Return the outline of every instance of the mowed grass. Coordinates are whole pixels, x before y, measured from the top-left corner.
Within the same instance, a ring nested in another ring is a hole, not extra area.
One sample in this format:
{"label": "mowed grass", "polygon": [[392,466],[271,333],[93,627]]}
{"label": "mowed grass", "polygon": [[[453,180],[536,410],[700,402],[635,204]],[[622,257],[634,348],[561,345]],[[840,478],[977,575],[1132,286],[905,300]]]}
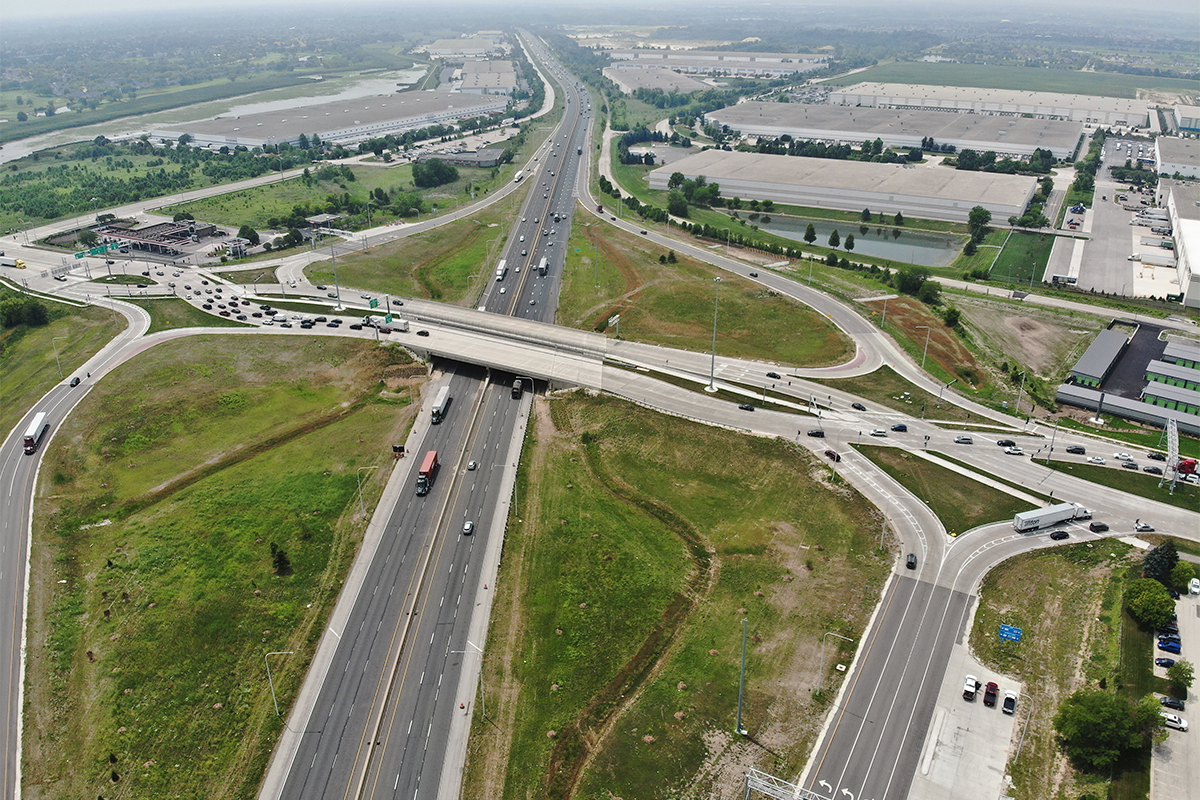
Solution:
{"label": "mowed grass", "polygon": [[1053,235],[1015,232],[1008,239],[991,269],[989,279],[1011,283],[1028,284],[1032,276],[1033,282],[1040,283],[1044,274],[1055,239]]}
{"label": "mowed grass", "polygon": [[[265,680],[263,653],[287,651],[270,665],[281,710],[293,700],[362,530],[345,515],[357,512],[356,471],[359,466],[384,466],[364,482],[364,491],[377,498],[391,459],[377,443],[403,433],[406,403],[376,397],[380,381],[415,369],[402,354],[357,342],[280,338],[199,337],[158,346],[106,376],[46,450],[32,558],[29,674],[24,759],[25,792],[29,798],[112,795],[114,772],[123,798],[232,798],[253,796],[281,727]],[[289,574],[275,575],[272,548],[283,549],[290,562]]]}
{"label": "mowed grass", "polygon": [[[971,650],[987,665],[1023,682],[1017,725],[1027,726],[1020,759],[1008,765],[1017,800],[1036,800],[1050,796],[1073,796],[1088,787],[1099,797],[1105,796],[1103,786],[1097,791],[1093,777],[1084,776],[1084,785],[1071,785],[1079,776],[1068,774],[1065,786],[1056,784],[1062,762],[1051,724],[1061,700],[1085,684],[1094,687],[1102,677],[1112,682],[1121,662],[1122,598],[1132,547],[1117,540],[1110,539],[1090,544],[1075,544],[1017,556],[994,567],[984,579],[979,591],[979,606],[971,633]],[[1015,643],[998,639],[999,624],[1013,625],[1023,630],[1023,642]],[[1130,655],[1147,662],[1151,659],[1146,651]]]}
{"label": "mowed grass", "polygon": [[1052,460],[1049,465],[1052,469],[1072,475],[1097,484],[1138,496],[1189,510],[1200,508],[1200,487],[1189,483],[1177,482],[1174,493],[1170,492],[1170,482],[1159,487],[1160,477],[1130,470],[1099,465],[1071,463]]}
{"label": "mowed grass", "polygon": [[1125,98],[1136,98],[1138,89],[1154,89],[1190,93],[1200,92],[1200,81],[1124,74],[1109,72],[1084,72],[1055,69],[1041,69],[1025,67],[950,63],[898,62],[879,65],[857,73],[832,79],[826,85],[845,86],[866,82],[905,83],[1078,94]]}
{"label": "mowed grass", "polygon": [[[550,796],[668,798],[706,781],[700,772],[707,758],[797,771],[813,742],[825,706],[812,695],[819,681],[818,642],[827,629],[857,637],[878,597],[891,557],[875,550],[878,512],[842,484],[828,484],[829,472],[807,453],[783,442],[751,437],[659,415],[613,398],[573,395],[554,399],[528,451],[500,579],[503,592],[493,613],[493,641],[508,642],[512,658],[501,652],[489,658],[488,707],[495,724],[476,719],[465,795],[516,798]],[[744,721],[754,741],[734,736],[742,618],[749,619],[748,680]],[[615,720],[609,732],[596,740],[607,720]],[[740,771],[723,790],[734,790]]]}
{"label": "mowed grass", "polygon": [[[1129,443],[1137,447],[1143,447],[1149,450],[1161,450],[1165,444],[1162,430],[1143,428],[1127,420],[1105,413],[1102,417],[1104,421],[1104,428],[1098,428],[1094,425],[1086,424],[1070,418],[1062,418],[1061,423],[1064,428],[1090,432],[1100,432],[1106,437]],[[1182,457],[1200,458],[1200,439],[1181,434],[1179,438],[1179,452]]]}
{"label": "mowed grass", "polygon": [[[30,328],[24,326],[0,330],[0,429],[6,433],[17,425],[21,418],[56,383],[70,379],[75,371],[127,326],[125,318],[117,315],[110,309],[97,306],[79,308],[42,299],[43,303],[62,316],[45,326]],[[59,363],[63,369],[60,378]]]}
{"label": "mowed grass", "polygon": [[713,278],[721,277],[717,327],[717,350],[722,356],[760,359],[785,364],[816,366],[843,363],[853,355],[853,344],[829,320],[802,304],[755,283],[678,254],[676,263],[660,263],[659,256],[668,256],[668,250],[602,224],[575,227],[570,239],[558,314],[561,324],[584,329],[604,330],[611,315],[620,314],[621,338],[697,351],[710,350],[716,285]]}
{"label": "mowed grass", "polygon": [[926,503],[942,522],[949,534],[953,536],[981,525],[1011,519],[1016,513],[1034,508],[1031,504],[954,471],[930,462],[897,448],[856,443],[854,446],[885,472]]}
{"label": "mowed grass", "polygon": [[152,333],[163,330],[197,327],[255,327],[247,323],[211,314],[181,299],[164,299],[151,300],[137,299],[129,299],[125,301],[144,309],[150,314],[151,324],[147,333]]}
{"label": "mowed grass", "polygon": [[[513,217],[518,211],[523,192],[517,192],[472,216],[360,252],[337,258],[337,277],[341,286],[404,297],[417,297],[470,306],[492,273],[492,257],[500,251],[508,235]],[[321,261],[305,267],[306,274],[313,283],[334,285],[334,272],[330,261]]]}
{"label": "mowed grass", "polygon": [[866,375],[836,379],[812,379],[817,382],[835,389],[856,395],[868,401],[914,416],[920,416],[924,406],[925,418],[930,421],[962,422],[971,419],[970,413],[959,407],[951,404],[943,398],[939,406],[938,396],[916,386],[900,376],[890,367],[884,366]]}

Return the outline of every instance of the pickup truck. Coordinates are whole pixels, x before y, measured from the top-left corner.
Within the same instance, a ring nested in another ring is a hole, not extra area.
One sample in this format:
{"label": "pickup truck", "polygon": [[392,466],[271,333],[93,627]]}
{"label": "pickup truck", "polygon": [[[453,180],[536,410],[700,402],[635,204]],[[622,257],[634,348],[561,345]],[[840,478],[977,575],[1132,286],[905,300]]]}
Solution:
{"label": "pickup truck", "polygon": [[990,707],[995,707],[997,700],[999,687],[996,682],[988,682],[986,685],[983,701],[985,706]]}
{"label": "pickup truck", "polygon": [[967,675],[963,691],[963,698],[969,701],[973,701],[980,684],[976,677],[972,675]]}

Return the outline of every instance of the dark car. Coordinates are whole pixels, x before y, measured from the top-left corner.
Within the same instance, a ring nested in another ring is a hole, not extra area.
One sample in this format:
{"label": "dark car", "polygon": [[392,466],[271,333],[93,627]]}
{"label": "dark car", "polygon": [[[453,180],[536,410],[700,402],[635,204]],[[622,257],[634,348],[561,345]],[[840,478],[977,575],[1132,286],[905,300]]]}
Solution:
{"label": "dark car", "polygon": [[79,385],[80,379],[75,375],[71,380],[69,385],[72,387]]}
{"label": "dark car", "polygon": [[1136,470],[1138,469],[1138,465],[1134,462],[1130,461],[1122,461],[1122,467],[1127,469]]}
{"label": "dark car", "polygon": [[1171,621],[1166,623],[1158,628],[1159,632],[1174,633],[1178,633],[1178,625],[1176,621]]}
{"label": "dark car", "polygon": [[907,432],[907,425],[902,423],[891,426],[891,430],[895,432]]}
{"label": "dark car", "polygon": [[315,288],[322,291],[326,290],[326,286],[322,285],[316,285]]}
{"label": "dark car", "polygon": [[991,682],[991,681],[986,684],[983,701],[984,705],[988,707],[995,707],[997,701],[998,691],[999,688],[996,682]]}
{"label": "dark car", "polygon": [[255,318],[260,318],[263,316],[262,312],[257,311],[253,312],[252,312],[251,316]]}
{"label": "dark car", "polygon": [[335,322],[328,322],[327,324],[326,322],[326,327],[333,328],[337,328],[340,326]]}
{"label": "dark car", "polygon": [[397,299],[393,299],[392,304],[396,306],[403,306],[404,304],[401,300]]}
{"label": "dark car", "polygon": [[1158,475],[1163,475],[1163,470],[1159,467],[1151,465],[1147,465],[1142,468],[1142,471],[1149,474]]}
{"label": "dark car", "polygon": [[1172,666],[1176,663],[1174,659],[1166,658],[1155,658],[1154,662],[1156,666],[1168,668]]}
{"label": "dark car", "polygon": [[739,409],[747,411],[754,411],[755,407],[751,404],[747,403],[737,405]]}
{"label": "dark car", "polygon": [[861,411],[867,411],[866,407],[862,404],[858,402],[854,402],[850,405],[853,409]]}
{"label": "dark car", "polygon": [[225,317],[229,317],[231,316],[229,311],[225,310],[217,312],[222,316]]}
{"label": "dark car", "polygon": [[1161,651],[1177,655],[1181,653],[1181,645],[1179,642],[1163,640],[1159,640],[1156,647]]}
{"label": "dark car", "polygon": [[1165,461],[1167,457],[1163,454],[1158,452],[1147,452],[1147,458],[1157,461]]}
{"label": "dark car", "polygon": [[430,336],[430,334],[428,330],[419,330],[416,332],[417,336],[421,336],[426,337]]}
{"label": "dark car", "polygon": [[1160,704],[1165,707],[1180,711],[1185,711],[1185,703],[1181,700],[1171,697],[1162,697],[1160,700]]}
{"label": "dark car", "polygon": [[204,303],[201,307],[205,310],[212,310],[213,308],[212,304],[210,303]]}
{"label": "dark car", "polygon": [[1077,445],[1073,445],[1066,448],[1066,452],[1070,454],[1077,454],[1081,455],[1086,454],[1086,448],[1082,446]]}
{"label": "dark car", "polygon": [[1097,521],[1094,521],[1089,524],[1089,530],[1097,533],[1101,532],[1105,532],[1109,530],[1109,526],[1105,523]]}
{"label": "dark car", "polygon": [[911,570],[915,570],[917,566],[917,558],[915,553],[908,553],[906,560],[906,567]]}
{"label": "dark car", "polygon": [[645,230],[641,230],[638,232],[642,235],[647,235],[647,231]]}
{"label": "dark car", "polygon": [[268,311],[272,308],[268,305],[261,305],[260,304],[259,309],[265,312],[266,311]]}
{"label": "dark car", "polygon": [[1049,537],[1050,539],[1058,541],[1067,539],[1069,536],[1068,532],[1064,530],[1059,530],[1051,533]]}
{"label": "dark car", "polygon": [[820,438],[825,438],[825,432],[820,429],[814,429],[807,432],[807,436],[811,437]]}
{"label": "dark car", "polygon": [[147,285],[145,284],[137,284],[136,288],[142,289],[147,288]]}
{"label": "dark car", "polygon": [[243,314],[238,314],[240,315],[237,315],[236,319],[240,321],[245,321],[249,320],[247,316]]}
{"label": "dark car", "polygon": [[1177,633],[1159,633],[1158,636],[1159,641],[1172,641],[1177,643],[1181,642],[1181,636]]}
{"label": "dark car", "polygon": [[326,322],[328,321],[326,317],[324,316],[319,316],[313,319],[313,321],[319,323]]}
{"label": "dark car", "polygon": [[353,323],[348,326],[350,330],[363,330],[363,325],[358,323]]}
{"label": "dark car", "polygon": [[781,375],[775,372],[770,372],[766,373],[767,378],[777,379],[781,379]]}
{"label": "dark car", "polygon": [[749,276],[753,278],[757,278],[759,273],[755,272],[751,272],[750,271]]}
{"label": "dark car", "polygon": [[997,445],[1001,447],[1015,447],[1015,441],[1008,439],[1002,439],[997,441]]}
{"label": "dark car", "polygon": [[830,449],[826,449],[823,454],[832,461],[836,463],[841,461],[841,457],[839,453],[834,450]]}

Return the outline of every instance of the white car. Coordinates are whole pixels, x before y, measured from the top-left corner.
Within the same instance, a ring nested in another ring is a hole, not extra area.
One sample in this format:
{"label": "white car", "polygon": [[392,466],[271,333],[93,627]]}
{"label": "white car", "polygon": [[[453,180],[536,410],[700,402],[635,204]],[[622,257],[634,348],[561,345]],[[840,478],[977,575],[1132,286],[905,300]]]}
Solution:
{"label": "white car", "polygon": [[1113,456],[1115,460],[1124,461],[1133,461],[1132,457],[1126,453],[1117,453]]}
{"label": "white car", "polygon": [[1189,583],[1189,592],[1192,594],[1200,594],[1200,578],[1192,578]]}
{"label": "white car", "polygon": [[1153,532],[1155,529],[1151,524],[1142,522],[1135,522],[1135,532]]}
{"label": "white car", "polygon": [[1091,456],[1085,460],[1090,463],[1102,465],[1106,463],[1104,458],[1097,456]]}
{"label": "white car", "polygon": [[1166,727],[1186,732],[1188,729],[1188,722],[1177,715],[1164,711],[1160,713],[1164,720]]}
{"label": "white car", "polygon": [[870,432],[870,435],[874,437],[887,437],[887,433],[882,429],[875,429]]}
{"label": "white car", "polygon": [[1023,449],[1017,446],[1011,446],[1005,448],[1004,453],[1011,455],[1023,455],[1024,453]]}

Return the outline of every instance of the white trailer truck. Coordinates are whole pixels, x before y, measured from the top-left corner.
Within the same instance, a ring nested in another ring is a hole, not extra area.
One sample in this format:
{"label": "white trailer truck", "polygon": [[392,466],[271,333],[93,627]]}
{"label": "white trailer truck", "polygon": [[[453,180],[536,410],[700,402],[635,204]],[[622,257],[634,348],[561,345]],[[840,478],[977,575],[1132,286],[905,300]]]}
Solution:
{"label": "white trailer truck", "polygon": [[1090,511],[1081,505],[1070,502],[1057,504],[1042,508],[1016,513],[1013,522],[1014,529],[1019,532],[1030,531],[1068,521],[1090,519],[1091,515]]}

